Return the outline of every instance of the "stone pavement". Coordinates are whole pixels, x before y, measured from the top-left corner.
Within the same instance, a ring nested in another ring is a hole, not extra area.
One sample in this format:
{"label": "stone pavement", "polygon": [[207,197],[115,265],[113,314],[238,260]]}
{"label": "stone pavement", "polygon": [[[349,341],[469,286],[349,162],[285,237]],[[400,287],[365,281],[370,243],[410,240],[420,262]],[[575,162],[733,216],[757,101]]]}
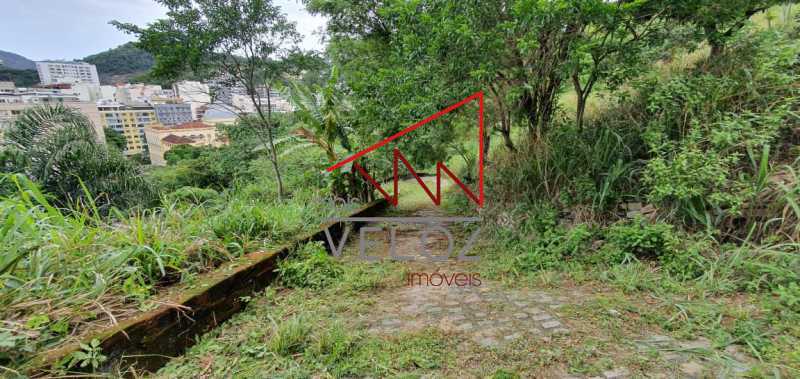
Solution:
{"label": "stone pavement", "polygon": [[[544,338],[551,335],[570,334],[570,328],[558,315],[558,309],[566,304],[580,303],[583,296],[565,291],[519,288],[510,289],[481,277],[479,285],[458,285],[453,279],[448,286],[439,275],[451,278],[453,274],[471,275],[476,270],[470,264],[451,260],[444,262],[429,261],[419,255],[422,249],[419,238],[420,225],[406,225],[397,228],[395,244],[398,255],[415,256],[415,261],[403,263],[408,272],[438,277],[429,281],[418,277],[410,283],[407,276],[405,282],[381,291],[369,313],[361,316],[370,333],[385,335],[434,328],[450,333],[460,333],[484,348],[497,348],[520,338]],[[739,377],[749,368],[748,358],[735,349],[726,349],[723,354],[727,363],[724,367],[703,358],[696,352],[713,351],[708,341],[703,339],[680,342],[667,336],[645,336],[639,341],[630,341],[641,353],[654,352],[672,368],[664,371],[648,373],[646,377],[671,378]],[[446,248],[447,243],[443,236],[432,234],[425,246],[435,255],[440,255]],[[388,259],[388,235],[383,239],[376,233],[371,255],[381,255]],[[627,368],[620,366],[602,372],[602,376],[591,378],[616,379],[632,377]],[[438,209],[427,208],[415,211],[413,216],[439,216]],[[554,377],[567,378],[586,378],[564,373]],[[353,246],[355,241],[350,241],[350,249],[357,248]]]}
{"label": "stone pavement", "polygon": [[565,302],[566,298],[557,298],[541,291],[523,291],[498,288],[485,280],[479,286],[432,286],[427,284],[406,286],[382,297],[378,302],[375,313],[371,316],[371,332],[388,334],[434,327],[444,331],[464,333],[477,343],[485,347],[495,347],[526,335],[543,335],[557,333],[569,333],[568,328],[559,320],[554,311]]}

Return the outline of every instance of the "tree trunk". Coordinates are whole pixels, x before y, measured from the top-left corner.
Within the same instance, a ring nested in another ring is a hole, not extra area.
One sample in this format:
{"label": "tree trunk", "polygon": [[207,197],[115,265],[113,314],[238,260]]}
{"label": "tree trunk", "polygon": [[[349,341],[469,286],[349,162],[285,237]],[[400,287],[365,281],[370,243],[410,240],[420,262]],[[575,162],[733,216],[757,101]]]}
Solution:
{"label": "tree trunk", "polygon": [[516,152],[516,149],[510,136],[510,130],[508,129],[502,128],[504,129],[500,129],[500,132],[504,142],[505,147],[510,151],[512,152]]}
{"label": "tree trunk", "polygon": [[586,105],[586,98],[582,94],[578,94],[577,101],[576,118],[576,122],[578,130],[580,131],[583,129],[584,117]]}
{"label": "tree trunk", "polygon": [[725,48],[725,44],[723,38],[721,34],[717,29],[716,25],[707,25],[703,27],[706,39],[709,44],[711,48],[710,54],[710,58],[717,58],[723,53]]}
{"label": "tree trunk", "polygon": [[578,30],[578,23],[571,23],[565,27],[560,23],[552,26],[551,30],[543,31],[539,36],[539,45],[531,61],[533,68],[530,77],[536,80],[532,83],[532,88],[525,91],[522,100],[522,108],[527,117],[530,136],[534,139],[539,139],[546,130],[550,126],[555,108],[556,96],[562,84],[563,75],[561,71],[570,51],[570,47]]}
{"label": "tree trunk", "polygon": [[285,198],[285,193],[282,180],[277,154],[275,147],[272,126],[271,114],[272,114],[270,93],[271,91],[271,87],[267,86],[267,117],[268,125],[267,123],[268,140],[270,145],[271,157],[270,161],[272,162],[272,165],[276,175],[276,179],[278,186],[279,198]]}
{"label": "tree trunk", "polygon": [[484,128],[483,133],[482,140],[483,138],[483,145],[484,157],[488,155],[490,150],[491,134],[486,128]]}

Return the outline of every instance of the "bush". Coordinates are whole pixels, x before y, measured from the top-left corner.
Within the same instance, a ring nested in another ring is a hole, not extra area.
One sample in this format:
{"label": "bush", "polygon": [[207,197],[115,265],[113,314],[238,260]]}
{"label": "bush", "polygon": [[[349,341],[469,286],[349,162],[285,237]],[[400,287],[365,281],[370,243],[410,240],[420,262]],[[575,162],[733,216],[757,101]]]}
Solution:
{"label": "bush", "polygon": [[284,260],[279,263],[277,270],[280,276],[282,283],[288,287],[312,288],[319,289],[328,286],[343,275],[343,270],[340,265],[335,259],[328,255],[321,242],[307,243],[289,259]]}
{"label": "bush", "polygon": [[777,32],[741,33],[727,51],[725,59],[706,62],[697,69],[678,74],[666,81],[644,80],[637,90],[647,104],[640,121],[647,127],[643,136],[650,151],[650,158],[643,172],[643,182],[649,201],[661,207],[676,210],[676,214],[689,224],[700,223],[710,229],[724,225],[740,215],[744,205],[756,196],[764,174],[758,164],[752,164],[753,152],[769,151],[767,147],[779,145],[775,155],[786,156],[788,147],[777,143],[782,131],[797,127],[797,118],[792,110],[797,106],[797,83],[800,78],[796,69],[800,43]]}
{"label": "bush", "polygon": [[572,258],[582,258],[591,247],[593,234],[586,225],[579,225],[569,230],[558,228],[544,233],[541,237],[536,239],[527,250],[516,256],[516,266],[520,269],[527,271],[545,270],[554,268],[564,263],[565,260]]}
{"label": "bush", "polygon": [[188,186],[184,186],[166,196],[171,201],[198,205],[207,202],[212,201],[219,198],[219,193],[212,189],[207,189]]}
{"label": "bush", "polygon": [[701,276],[709,267],[708,259],[702,254],[711,250],[711,246],[708,240],[701,240],[699,241],[691,241],[676,249],[670,254],[663,255],[659,258],[665,270],[677,278],[683,280],[695,279]]}
{"label": "bush", "polygon": [[668,224],[659,222],[655,223],[650,223],[640,218],[631,221],[615,224],[608,228],[606,235],[606,241],[621,251],[639,258],[654,259],[673,254],[678,242],[673,230],[673,226]]}
{"label": "bush", "polygon": [[[136,206],[151,206],[157,198],[151,186],[142,179],[139,169],[116,149],[97,142],[99,137],[90,120],[76,110],[60,104],[31,107],[22,112],[14,123],[5,133],[5,138],[0,145],[0,171],[10,173],[20,173],[35,181],[46,192],[52,195],[57,206],[74,206],[79,203],[106,211],[109,207],[128,208]],[[88,194],[94,195],[89,199]]]}

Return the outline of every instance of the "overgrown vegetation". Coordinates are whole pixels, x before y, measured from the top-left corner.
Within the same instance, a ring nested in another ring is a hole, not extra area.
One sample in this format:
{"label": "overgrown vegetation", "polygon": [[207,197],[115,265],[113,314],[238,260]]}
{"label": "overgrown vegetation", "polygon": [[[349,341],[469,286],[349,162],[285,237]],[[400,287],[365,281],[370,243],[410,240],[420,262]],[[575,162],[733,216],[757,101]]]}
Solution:
{"label": "overgrown vegetation", "polygon": [[[750,372],[757,377],[780,371],[789,376],[798,374],[797,345],[800,339],[795,326],[800,308],[788,306],[794,297],[793,283],[800,281],[800,248],[796,233],[798,226],[795,205],[797,156],[793,137],[798,126],[798,45],[792,33],[748,27],[735,36],[719,56],[699,61],[691,68],[664,76],[655,71],[631,82],[615,104],[586,122],[585,130],[574,129],[568,119],[538,140],[520,147],[526,156],[507,153],[497,161],[491,180],[496,209],[493,213],[500,221],[491,236],[499,248],[485,274],[491,277],[518,276],[536,279],[547,273],[558,273],[581,281],[597,280],[631,293],[656,293],[660,300],[656,309],[641,312],[655,323],[682,336],[706,335],[721,349],[731,345],[744,345],[750,354],[763,362]],[[727,302],[739,296],[752,296],[762,308],[761,312],[731,315],[734,305]],[[717,317],[734,317],[733,322],[718,322]],[[697,301],[680,301],[681,296],[689,296]],[[719,302],[716,309],[702,302]]]}
{"label": "overgrown vegetation", "polygon": [[[269,0],[159,2],[171,9],[167,17],[146,27],[115,23],[140,38],[136,44],[155,58],[153,79],[227,78],[246,93],[257,109],[224,131],[231,143],[221,148],[178,147],[167,154],[167,168],[137,167],[98,143],[87,120],[56,106],[26,112],[9,133],[3,159],[0,237],[6,246],[0,261],[0,304],[5,326],[0,331],[0,365],[20,366],[34,353],[96,325],[154,306],[153,296],[170,283],[190,284],[197,275],[249,252],[277,245],[347,209],[325,199],[333,195],[366,200],[374,196],[353,173],[322,174],[328,165],[480,90],[484,91],[486,132],[476,139],[472,104],[384,147],[399,149],[419,172],[446,160],[470,186],[475,186],[475,147],[482,141],[487,149],[485,228],[480,247],[482,277],[511,286],[587,285],[607,290],[618,298],[593,298],[571,310],[581,316],[612,315],[678,338],[703,336],[724,361],[729,347],[743,350],[751,360],[745,375],[784,377],[800,376],[800,198],[798,134],[800,127],[800,44],[790,2],[735,0],[723,7],[716,1],[455,1],[373,2],[304,1],[309,11],[328,17],[326,63],[298,50],[296,29]],[[439,349],[459,340],[433,331],[384,339],[359,330],[335,313],[355,315],[370,306],[369,297],[403,272],[394,265],[344,265],[327,255],[322,244],[306,244],[278,264],[279,284],[254,299],[255,308],[201,339],[201,344],[160,372],[165,376],[385,376],[435,372],[456,359]],[[565,365],[575,374],[599,374],[612,364],[593,356],[600,348],[592,343],[538,351],[532,366]],[[389,178],[393,167],[389,155],[374,154],[359,161],[379,182]],[[268,92],[282,88],[297,110],[289,115],[274,115]],[[70,364],[89,368],[103,363],[96,344],[88,344]],[[446,209],[468,214],[476,209],[462,196]],[[515,377],[497,365],[495,377]],[[498,359],[517,359],[513,351]],[[468,356],[456,364],[473,364]]]}

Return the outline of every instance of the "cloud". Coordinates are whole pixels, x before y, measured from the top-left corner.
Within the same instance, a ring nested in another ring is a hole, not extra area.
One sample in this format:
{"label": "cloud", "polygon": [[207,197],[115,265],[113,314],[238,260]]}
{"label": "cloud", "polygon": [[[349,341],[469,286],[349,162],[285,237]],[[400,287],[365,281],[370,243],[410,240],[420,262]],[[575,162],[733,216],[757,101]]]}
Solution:
{"label": "cloud", "polygon": [[[112,20],[144,25],[166,16],[166,10],[152,0],[2,0],[3,20],[0,24],[0,49],[17,53],[34,60],[55,59],[79,59],[89,55],[104,51],[130,41],[134,38],[122,32],[107,23]],[[290,20],[296,22],[298,31],[304,36],[302,48],[320,50],[324,48],[317,33],[325,23],[325,18],[308,14],[297,0],[276,0],[275,4],[280,6]]]}

